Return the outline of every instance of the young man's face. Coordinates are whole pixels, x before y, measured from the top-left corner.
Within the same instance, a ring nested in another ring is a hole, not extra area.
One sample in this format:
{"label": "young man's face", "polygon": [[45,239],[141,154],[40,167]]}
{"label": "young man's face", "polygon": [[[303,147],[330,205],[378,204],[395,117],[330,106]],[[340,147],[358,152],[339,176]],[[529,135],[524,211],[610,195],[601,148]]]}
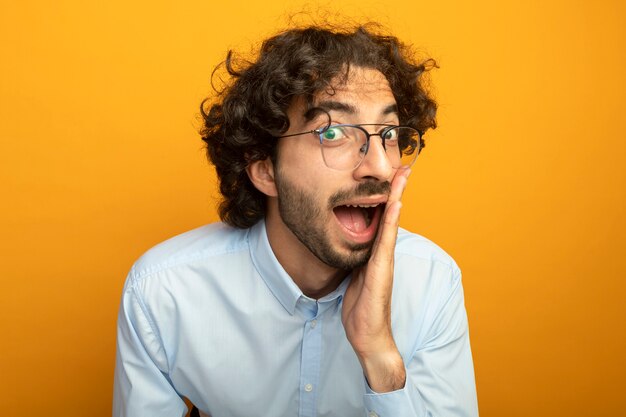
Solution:
{"label": "young man's face", "polygon": [[[281,227],[287,227],[310,252],[326,264],[339,269],[350,270],[367,262],[395,171],[386,154],[379,136],[372,136],[368,153],[356,169],[336,170],[328,167],[323,160],[318,136],[310,134],[280,139],[275,174]],[[322,92],[317,95],[313,104],[327,110],[331,117],[331,124],[367,124],[398,125],[396,102],[386,78],[379,71],[357,67],[351,69],[347,83],[334,85],[334,93]],[[298,133],[318,128],[326,123],[327,117],[323,113],[318,117],[308,121],[304,116],[306,109],[303,102],[297,102],[289,109],[290,129],[284,134]],[[364,126],[371,133],[378,133],[382,126]]]}

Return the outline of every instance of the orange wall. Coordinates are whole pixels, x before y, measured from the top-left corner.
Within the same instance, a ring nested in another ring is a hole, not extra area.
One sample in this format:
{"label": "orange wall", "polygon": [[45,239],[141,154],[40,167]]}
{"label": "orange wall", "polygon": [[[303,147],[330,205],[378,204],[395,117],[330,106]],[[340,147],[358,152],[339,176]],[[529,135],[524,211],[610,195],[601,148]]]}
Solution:
{"label": "orange wall", "polygon": [[[440,128],[428,135],[428,144],[414,170],[403,211],[403,225],[436,241],[455,257],[463,270],[482,416],[618,416],[626,407],[624,392],[626,337],[625,277],[626,104],[626,11],[623,1],[587,1],[509,2],[482,0],[461,3],[448,0],[433,2],[334,1],[335,9],[359,11],[381,21],[437,59],[442,67],[432,75],[440,105]],[[209,90],[208,77],[229,46],[248,50],[251,44],[285,24],[285,12],[300,10],[295,3],[287,9],[275,0],[253,7],[234,2],[144,2],[3,1],[0,6],[0,177],[3,193],[0,216],[2,222],[0,316],[0,410],[1,415],[110,416],[116,313],[125,275],[133,260],[152,245],[172,235],[215,220],[214,177],[204,160],[195,120],[199,102]]]}

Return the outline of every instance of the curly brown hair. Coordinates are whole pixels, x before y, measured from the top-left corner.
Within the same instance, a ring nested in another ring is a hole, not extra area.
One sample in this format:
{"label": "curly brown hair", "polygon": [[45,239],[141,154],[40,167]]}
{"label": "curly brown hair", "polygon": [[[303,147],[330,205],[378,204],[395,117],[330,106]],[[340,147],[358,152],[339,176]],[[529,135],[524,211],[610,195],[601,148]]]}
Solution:
{"label": "curly brown hair", "polygon": [[246,167],[253,161],[275,158],[276,138],[289,129],[289,120],[286,113],[295,98],[303,97],[310,105],[317,92],[332,90],[331,81],[347,80],[350,65],[378,70],[386,77],[397,103],[400,123],[413,127],[421,132],[436,127],[436,104],[426,91],[422,75],[437,64],[431,58],[418,63],[413,61],[410,49],[393,36],[381,34],[378,26],[369,24],[343,31],[315,26],[288,30],[264,41],[255,62],[236,62],[233,51],[229,51],[225,60],[213,73],[212,81],[222,64],[230,78],[227,86],[216,94],[212,100],[206,98],[201,105],[203,124],[200,132],[207,148],[208,158],[215,167],[220,183],[220,191],[223,197],[219,209],[220,219],[236,228],[249,228],[265,216],[266,196],[256,189],[247,176]]}

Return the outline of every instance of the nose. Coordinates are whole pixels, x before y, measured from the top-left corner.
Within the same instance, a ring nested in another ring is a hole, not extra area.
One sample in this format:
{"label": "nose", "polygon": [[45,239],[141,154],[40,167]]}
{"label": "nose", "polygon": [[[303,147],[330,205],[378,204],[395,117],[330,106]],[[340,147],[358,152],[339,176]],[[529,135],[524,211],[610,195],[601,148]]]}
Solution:
{"label": "nose", "polygon": [[369,180],[386,181],[390,181],[395,171],[383,146],[382,139],[377,135],[370,137],[369,149],[368,150],[359,166],[354,171],[354,176],[357,180],[361,180],[365,179]]}

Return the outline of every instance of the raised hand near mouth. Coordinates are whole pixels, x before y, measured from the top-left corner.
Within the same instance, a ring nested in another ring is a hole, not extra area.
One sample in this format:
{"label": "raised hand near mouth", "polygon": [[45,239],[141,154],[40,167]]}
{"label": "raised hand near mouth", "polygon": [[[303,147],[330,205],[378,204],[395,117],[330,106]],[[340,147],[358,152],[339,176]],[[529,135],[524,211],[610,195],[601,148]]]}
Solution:
{"label": "raised hand near mouth", "polygon": [[410,168],[400,168],[395,174],[386,206],[372,250],[371,256],[366,266],[353,270],[351,282],[346,291],[343,302],[342,320],[346,335],[357,355],[371,389],[376,392],[390,392],[404,387],[406,377],[404,364],[393,338],[391,324],[391,304],[394,264],[394,253],[398,229],[402,195],[410,172]]}

